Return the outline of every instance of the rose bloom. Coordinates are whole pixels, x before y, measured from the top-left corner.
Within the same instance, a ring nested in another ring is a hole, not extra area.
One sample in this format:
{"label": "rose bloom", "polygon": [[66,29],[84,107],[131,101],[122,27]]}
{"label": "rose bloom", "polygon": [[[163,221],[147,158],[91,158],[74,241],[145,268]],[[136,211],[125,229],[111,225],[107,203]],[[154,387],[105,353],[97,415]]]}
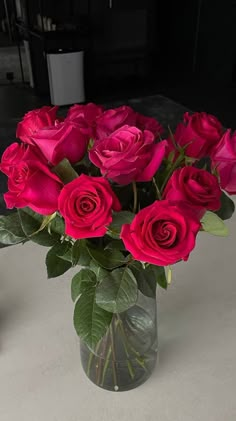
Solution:
{"label": "rose bloom", "polygon": [[188,166],[175,170],[170,178],[165,188],[163,195],[163,199],[167,199],[171,201],[181,201],[199,209],[217,211],[221,205],[220,198],[222,193],[216,176],[203,169],[199,169],[191,166]]}
{"label": "rose bloom", "polygon": [[73,164],[81,160],[83,157],[87,149],[89,137],[80,131],[79,126],[71,122],[67,121],[66,122],[60,123],[56,126],[54,126],[40,130],[32,136],[32,140],[35,145],[37,145],[40,150],[47,160],[49,162],[53,165],[57,165],[60,161],[66,158]]}
{"label": "rose bloom", "polygon": [[58,197],[63,185],[60,179],[54,174],[53,174],[45,164],[39,160],[34,159],[25,161],[21,161],[12,168],[8,181],[8,192],[4,194],[4,198],[7,208],[11,208],[15,207],[20,208],[28,206],[34,211],[44,215],[49,215],[58,210]]}
{"label": "rose bloom", "polygon": [[102,139],[108,136],[115,131],[125,125],[134,126],[142,130],[150,130],[156,138],[163,132],[163,128],[159,122],[155,119],[151,117],[148,117],[134,111],[131,107],[125,105],[116,108],[105,111],[102,115],[98,117],[97,122],[97,138]]}
{"label": "rose bloom", "polygon": [[71,182],[65,185],[60,194],[58,202],[59,204],[59,211],[65,219],[65,233],[76,239],[95,237],[101,237],[105,235],[107,231],[107,228],[112,221],[112,210],[117,211],[121,210],[120,202],[112,190],[108,181],[101,177],[91,177],[83,174]]}
{"label": "rose bloom", "polygon": [[142,182],[151,180],[158,169],[162,161],[165,154],[166,140],[155,144],[155,137],[150,131],[144,130],[143,132],[137,128],[126,125],[119,129],[103,140],[98,140],[89,152],[89,157],[93,164],[100,168],[102,174],[106,177],[119,184],[124,185],[131,183],[133,181],[138,181]]}
{"label": "rose bloom", "polygon": [[67,114],[66,121],[71,121],[77,124],[80,128],[82,132],[93,138],[96,136],[96,121],[98,117],[102,115],[103,111],[103,107],[97,105],[93,103],[89,103],[85,105],[83,105],[75,104],[74,106],[70,107],[70,108]]}
{"label": "rose bloom", "polygon": [[52,107],[48,106],[44,106],[44,107],[37,109],[31,111],[25,114],[22,121],[18,123],[16,133],[16,137],[25,142],[31,144],[31,136],[35,133],[40,129],[51,126],[55,125],[57,118],[56,114],[58,109],[58,106]]}
{"label": "rose bloom", "polygon": [[[184,121],[178,124],[174,136],[176,144],[180,147],[186,147],[185,152],[187,156],[199,159],[206,156],[209,156],[214,146],[219,142],[223,132],[222,126],[218,119],[212,115],[208,114],[204,112],[197,112],[191,115],[188,113],[184,113]],[[169,148],[168,153],[175,148],[169,138]]]}
{"label": "rose bloom", "polygon": [[211,156],[212,162],[212,168],[216,168],[220,176],[220,182],[221,186],[225,191],[231,195],[236,193],[236,132],[232,133],[230,129],[228,129],[223,136],[220,141],[212,152]]}
{"label": "rose bloom", "polygon": [[148,130],[152,132],[156,138],[158,137],[162,134],[164,130],[161,124],[154,118],[145,116],[139,113],[136,113],[136,122],[135,126],[139,128],[141,130]]}
{"label": "rose bloom", "polygon": [[0,166],[0,170],[6,174],[6,175],[10,175],[12,168],[22,160],[33,159],[40,159],[38,158],[44,159],[44,157],[42,157],[40,152],[36,146],[29,145],[24,143],[19,144],[15,142],[8,147],[7,147],[2,156]]}
{"label": "rose bloom", "polygon": [[96,124],[97,126],[96,133],[97,133],[96,137],[99,139],[102,139],[108,136],[115,131],[121,127],[125,125],[136,126],[136,113],[131,107],[124,105],[114,109],[110,109],[106,111],[99,117],[98,116]]}
{"label": "rose bloom", "polygon": [[196,236],[201,227],[199,220],[192,212],[181,203],[173,203],[167,200],[156,201],[151,205],[141,210],[134,218],[131,224],[126,224],[122,226],[121,237],[125,245],[126,249],[130,252],[134,259],[161,266],[173,264],[181,260],[187,260],[191,251],[194,249]]}

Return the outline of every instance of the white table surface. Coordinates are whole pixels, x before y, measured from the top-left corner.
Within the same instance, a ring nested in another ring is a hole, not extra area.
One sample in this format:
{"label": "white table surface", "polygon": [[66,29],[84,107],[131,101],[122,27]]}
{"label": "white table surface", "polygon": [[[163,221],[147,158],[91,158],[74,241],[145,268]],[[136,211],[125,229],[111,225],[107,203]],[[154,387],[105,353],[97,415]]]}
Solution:
{"label": "white table surface", "polygon": [[129,392],[118,393],[105,391],[91,384],[84,374],[80,363],[79,342],[72,325],[73,305],[70,298],[70,280],[73,272],[69,272],[62,277],[47,281],[44,260],[47,249],[30,243],[0,250],[0,421],[234,421],[236,417],[236,260],[236,216],[228,222],[230,229],[230,237],[222,238],[211,236],[205,233],[199,235],[197,245],[188,262],[176,265],[171,286],[167,292],[160,291],[158,296],[160,360],[153,375],[145,384]]}

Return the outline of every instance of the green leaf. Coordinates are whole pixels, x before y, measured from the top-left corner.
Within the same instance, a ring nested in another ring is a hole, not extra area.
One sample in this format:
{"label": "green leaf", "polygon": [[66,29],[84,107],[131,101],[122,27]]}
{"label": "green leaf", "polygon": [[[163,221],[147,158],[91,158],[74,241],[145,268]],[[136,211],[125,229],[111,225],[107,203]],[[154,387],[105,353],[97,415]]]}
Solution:
{"label": "green leaf", "polygon": [[119,268],[113,271],[105,278],[101,282],[96,289],[96,303],[102,308],[107,311],[114,313],[119,313],[124,311],[131,307],[136,303],[138,290],[137,283],[135,278],[132,272],[129,268],[125,267],[126,268]]}
{"label": "green leaf", "polygon": [[56,212],[55,212],[52,214],[44,217],[40,226],[37,231],[32,234],[32,235],[36,235],[37,233],[41,231],[49,225],[52,220],[56,217]]}
{"label": "green leaf", "polygon": [[68,159],[64,158],[58,165],[53,167],[52,170],[55,174],[57,174],[59,178],[63,181],[64,184],[66,184],[72,181],[78,177],[78,175],[76,171],[73,168]]}
{"label": "green leaf", "polygon": [[144,269],[139,261],[133,261],[129,266],[133,273],[136,279],[138,286],[139,290],[145,295],[149,297],[156,297],[156,287],[158,283],[162,288],[167,289],[167,282],[164,267],[157,266],[153,265],[149,265]]}
{"label": "green leaf", "polygon": [[222,219],[218,217],[215,213],[208,211],[207,211],[201,220],[201,222],[203,230],[211,234],[218,236],[227,236],[228,234],[228,228],[224,223]]}
{"label": "green leaf", "polygon": [[57,254],[57,256],[64,260],[69,262],[72,263],[72,244],[69,242],[67,241],[63,243],[57,243],[61,245],[62,246],[58,247]]}
{"label": "green leaf", "polygon": [[27,241],[27,237],[22,229],[19,217],[17,211],[6,216],[0,218],[0,242],[4,245],[18,244],[24,241]]}
{"label": "green leaf", "polygon": [[92,286],[95,287],[96,283],[96,276],[94,272],[88,269],[82,269],[72,278],[71,289],[71,296],[73,301],[75,301],[81,293],[86,292],[86,290]]}
{"label": "green leaf", "polygon": [[26,236],[32,241],[44,246],[50,247],[60,238],[58,234],[53,233],[49,233],[47,228],[42,229],[44,230],[39,231],[40,227],[41,227],[43,222],[44,216],[37,213],[26,207],[27,208],[18,209],[18,213],[22,228]]}
{"label": "green leaf", "polygon": [[57,215],[56,216],[52,221],[51,221],[49,225],[49,229],[50,231],[55,233],[61,236],[64,235],[65,231],[65,224],[64,220],[61,216]]}
{"label": "green leaf", "polygon": [[89,266],[91,261],[91,257],[86,246],[86,240],[82,240],[84,239],[80,240],[80,256],[78,261],[78,265],[85,267],[87,267]]}
{"label": "green leaf", "polygon": [[138,289],[145,295],[149,297],[155,297],[156,291],[156,287],[157,283],[155,278],[153,275],[152,271],[143,268],[140,262],[136,261],[133,261],[129,266],[136,279],[138,285]]}
{"label": "green leaf", "polygon": [[78,264],[80,256],[80,240],[76,240],[72,247],[71,254],[71,258],[72,266],[76,266]]}
{"label": "green leaf", "polygon": [[74,326],[77,333],[81,339],[90,349],[94,349],[98,343],[101,338],[105,335],[110,324],[112,319],[113,314],[104,310],[96,304],[95,297],[95,292],[96,290],[94,286],[92,286],[86,290],[86,293],[80,295],[80,296],[76,303],[74,313]]}
{"label": "green leaf", "polygon": [[101,266],[106,269],[113,269],[117,267],[121,266],[127,262],[129,258],[125,258],[123,254],[118,250],[114,250],[106,249],[107,250],[97,248],[97,249],[89,247],[87,247],[89,253],[92,259],[100,266]]}
{"label": "green leaf", "polygon": [[122,212],[113,213],[113,218],[112,222],[109,226],[108,228],[107,235],[115,239],[119,239],[122,226],[122,225],[131,223],[135,215],[133,213],[126,211],[120,211]]}
{"label": "green leaf", "polygon": [[44,216],[38,213],[34,212],[31,208],[27,207],[22,208],[18,209],[18,212],[23,212],[30,216],[37,222],[38,222],[37,226],[40,227],[43,221],[44,217]]}
{"label": "green leaf", "polygon": [[62,259],[67,261],[71,262],[72,266],[76,266],[78,263],[80,256],[80,240],[78,240],[73,244],[67,241],[67,242],[64,243],[67,244],[67,248],[63,249],[60,251],[59,251],[57,255]]}
{"label": "green leaf", "polygon": [[[88,154],[85,154],[83,158],[79,161],[74,164],[73,163],[73,168],[82,167],[87,167],[87,168],[91,166],[91,161],[89,159]],[[80,173],[80,171],[77,172]]]}
{"label": "green leaf", "polygon": [[90,264],[90,268],[95,274],[98,282],[99,282],[103,279],[108,276],[110,272],[109,272],[100,266],[92,259],[91,258]]}
{"label": "green leaf", "polygon": [[0,243],[0,249],[8,247],[14,244],[4,244]]}
{"label": "green leaf", "polygon": [[48,252],[46,258],[46,262],[48,278],[53,278],[61,275],[71,268],[72,264],[66,260],[62,259],[59,255],[59,254],[63,254],[63,249],[66,250],[67,248],[67,244],[62,243],[56,243]]}
{"label": "green leaf", "polygon": [[166,276],[164,267],[160,266],[153,265],[149,265],[148,268],[153,274],[154,278],[155,279],[157,284],[164,289],[167,289],[168,285],[167,279]]}
{"label": "green leaf", "polygon": [[225,220],[231,218],[235,210],[235,205],[233,201],[225,194],[227,193],[222,192],[221,199],[221,208],[217,211],[215,212],[221,219]]}
{"label": "green leaf", "polygon": [[105,250],[110,249],[114,249],[122,251],[127,251],[124,244],[122,240],[118,239],[110,241],[107,245],[106,244]]}

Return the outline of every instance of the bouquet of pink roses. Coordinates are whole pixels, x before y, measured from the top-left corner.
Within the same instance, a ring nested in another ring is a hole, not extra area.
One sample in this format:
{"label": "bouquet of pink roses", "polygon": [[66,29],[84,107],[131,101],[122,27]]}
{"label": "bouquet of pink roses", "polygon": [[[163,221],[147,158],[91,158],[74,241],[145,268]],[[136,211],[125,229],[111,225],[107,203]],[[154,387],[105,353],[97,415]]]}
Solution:
{"label": "bouquet of pink roses", "polygon": [[[8,177],[8,191],[3,195],[8,209],[18,208],[0,220],[0,244],[5,245],[24,243],[29,240],[48,247],[46,259],[48,278],[59,276],[72,267],[78,265],[79,270],[72,280],[72,297],[75,302],[74,322],[75,328],[83,343],[91,351],[86,360],[87,374],[98,384],[103,387],[111,369],[114,387],[119,387],[119,370],[114,361],[121,345],[127,362],[129,381],[134,379],[136,385],[140,382],[134,370],[134,360],[138,370],[148,371],[148,357],[139,349],[133,331],[141,328],[144,336],[148,326],[143,315],[139,317],[129,310],[137,306],[138,295],[154,298],[157,284],[166,289],[170,280],[170,266],[182,260],[187,260],[195,245],[196,236],[202,231],[221,236],[227,235],[227,229],[223,220],[231,217],[235,206],[228,195],[236,194],[236,135],[229,130],[224,131],[221,124],[214,116],[204,113],[185,114],[174,133],[165,133],[163,127],[154,118],[143,116],[127,106],[106,110],[90,102],[86,105],[75,105],[70,108],[65,119],[57,118],[57,107],[44,107],[27,113],[17,127],[16,135],[19,140],[8,147],[2,156],[0,168]],[[115,345],[115,337],[119,330],[120,338]],[[98,356],[103,359],[101,363],[97,363]],[[94,374],[91,374],[94,359]]]}

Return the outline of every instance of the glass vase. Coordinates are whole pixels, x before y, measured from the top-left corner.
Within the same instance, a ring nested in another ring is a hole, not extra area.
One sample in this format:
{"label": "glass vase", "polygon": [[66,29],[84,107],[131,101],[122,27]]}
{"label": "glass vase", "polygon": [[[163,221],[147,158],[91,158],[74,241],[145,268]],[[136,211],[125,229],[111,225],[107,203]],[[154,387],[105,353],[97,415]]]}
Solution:
{"label": "glass vase", "polygon": [[149,378],[153,371],[156,363],[158,350],[157,337],[157,316],[156,301],[155,297],[148,297],[144,295],[139,290],[138,299],[135,305],[122,313],[114,314],[111,324],[105,335],[99,342],[94,350],[88,348],[88,346],[81,341],[81,360],[83,368],[88,378],[99,387],[112,391],[126,391],[134,388],[142,384]]}

